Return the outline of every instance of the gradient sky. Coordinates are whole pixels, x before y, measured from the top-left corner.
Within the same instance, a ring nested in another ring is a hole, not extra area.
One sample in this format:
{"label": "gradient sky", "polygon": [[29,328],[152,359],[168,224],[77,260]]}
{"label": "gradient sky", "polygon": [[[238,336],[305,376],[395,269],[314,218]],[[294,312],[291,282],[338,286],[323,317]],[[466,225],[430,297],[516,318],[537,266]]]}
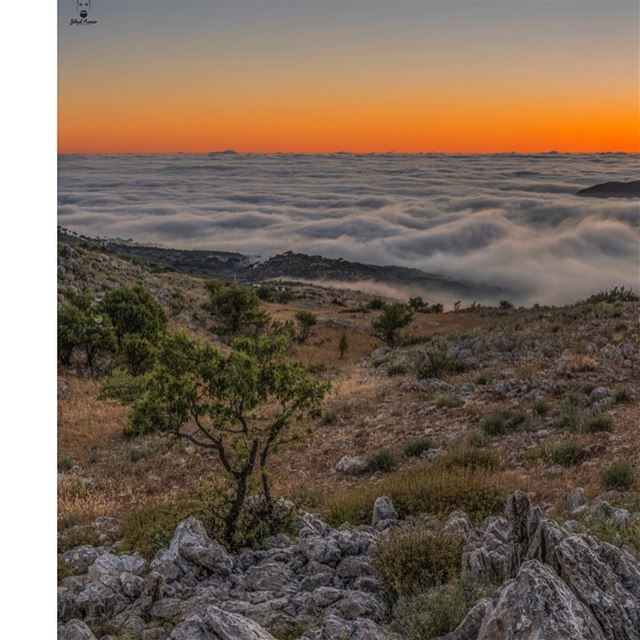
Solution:
{"label": "gradient sky", "polygon": [[75,0],[59,0],[59,152],[202,152],[224,149],[261,152],[396,151],[400,152],[603,151],[640,152],[639,10],[637,0],[448,0],[444,1],[366,0],[200,0],[93,0],[91,16],[98,24],[82,27],[68,24],[75,15]]}

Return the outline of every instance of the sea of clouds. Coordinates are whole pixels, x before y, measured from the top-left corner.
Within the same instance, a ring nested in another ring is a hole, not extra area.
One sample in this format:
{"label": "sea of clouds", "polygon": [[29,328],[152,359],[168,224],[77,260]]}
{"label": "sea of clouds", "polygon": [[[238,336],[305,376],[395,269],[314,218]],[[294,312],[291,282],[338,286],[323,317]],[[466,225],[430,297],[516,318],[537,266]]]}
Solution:
{"label": "sea of clouds", "polygon": [[640,212],[638,200],[576,197],[577,190],[601,182],[639,179],[640,156],[623,154],[573,155],[568,154],[463,156],[437,155],[304,155],[288,154],[266,155],[214,153],[206,155],[178,155],[62,156],[59,160],[59,193],[58,224],[86,235],[127,238],[174,247],[225,250],[266,257],[288,250],[377,264],[408,266],[470,282],[504,286],[521,293],[513,298],[518,302],[564,303],[616,284],[639,287]]}

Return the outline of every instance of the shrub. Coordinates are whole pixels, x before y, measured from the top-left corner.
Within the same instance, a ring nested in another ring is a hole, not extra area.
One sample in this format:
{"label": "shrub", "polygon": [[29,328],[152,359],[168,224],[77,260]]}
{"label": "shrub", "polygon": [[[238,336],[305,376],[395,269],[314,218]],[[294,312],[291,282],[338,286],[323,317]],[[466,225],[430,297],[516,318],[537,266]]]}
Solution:
{"label": "shrub", "polygon": [[167,317],[162,307],[149,292],[140,286],[131,288],[122,287],[106,294],[100,307],[109,317],[113,326],[119,347],[121,346],[125,335],[130,334],[135,334],[153,342],[166,330],[167,322]]}
{"label": "shrub", "polygon": [[58,460],[57,467],[58,472],[62,472],[70,470],[73,466],[73,461],[68,456],[64,456]]}
{"label": "shrub", "polygon": [[387,303],[380,299],[373,299],[367,304],[367,308],[371,310],[381,310],[385,308],[386,304]]}
{"label": "shrub", "polygon": [[481,522],[484,517],[503,512],[506,491],[496,483],[495,475],[482,470],[474,471],[462,468],[447,469],[437,460],[431,463],[394,472],[373,485],[363,485],[338,491],[326,502],[325,515],[328,522],[337,526],[347,521],[355,525],[371,522],[373,503],[380,494],[389,496],[402,516],[427,512],[440,516],[446,516],[454,510],[464,510],[474,522]]}
{"label": "shrub", "polygon": [[616,404],[631,402],[632,398],[632,394],[628,388],[623,387],[618,389],[614,392],[614,400]]}
{"label": "shrub", "polygon": [[342,333],[344,334],[341,334],[338,346],[339,355],[341,360],[343,359],[346,352],[348,348],[348,340],[346,334]]}
{"label": "shrub", "polygon": [[395,467],[395,458],[392,452],[387,449],[379,449],[369,454],[366,459],[367,467],[367,471],[374,471],[389,472]]}
{"label": "shrub", "polygon": [[70,365],[74,349],[79,346],[82,340],[85,314],[75,306],[65,305],[58,311],[57,328],[57,340],[58,358],[62,364],[66,366]]}
{"label": "shrub", "polygon": [[603,412],[597,412],[588,417],[584,426],[584,430],[590,433],[602,432],[607,431],[611,431],[613,427],[613,419],[611,415]]}
{"label": "shrub", "polygon": [[130,374],[134,376],[142,375],[152,368],[155,358],[155,349],[149,340],[137,334],[128,334],[123,337],[121,348],[122,356]]}
{"label": "shrub", "polygon": [[521,410],[509,407],[504,407],[491,412],[482,419],[480,425],[483,431],[489,436],[500,435],[518,429],[526,422],[526,414]]}
{"label": "shrub", "polygon": [[500,302],[499,300],[499,308],[502,310],[506,310],[513,309],[514,305],[509,301],[505,300],[501,300]]}
{"label": "shrub", "polygon": [[582,431],[585,421],[585,417],[583,412],[577,401],[574,397],[570,396],[565,401],[560,410],[559,419],[559,425],[572,431],[577,432]]}
{"label": "shrub", "polygon": [[232,283],[225,283],[215,280],[210,280],[205,285],[209,300],[202,306],[214,318],[218,331],[227,336],[234,336],[238,334],[255,335],[267,326],[270,322],[270,315],[262,309],[258,296],[255,290],[249,286]]}
{"label": "shrub", "polygon": [[474,470],[498,471],[502,466],[502,459],[499,451],[491,449],[484,449],[468,447],[462,447],[456,450],[448,451],[438,462],[446,469],[462,468]]}
{"label": "shrub", "polygon": [[299,326],[298,341],[303,344],[310,337],[312,328],[317,324],[317,316],[312,312],[301,310],[296,313],[295,316]]}
{"label": "shrub", "polygon": [[391,377],[398,375],[402,375],[406,373],[407,369],[406,365],[402,363],[397,362],[391,364],[386,367],[387,375]]}
{"label": "shrub", "polygon": [[395,345],[398,332],[412,321],[414,313],[408,306],[400,303],[395,303],[385,306],[380,316],[372,322],[371,326],[374,335],[384,341],[391,347]]}
{"label": "shrub", "polygon": [[609,518],[597,517],[584,518],[582,522],[586,532],[600,540],[619,547],[623,547],[634,555],[640,561],[640,522],[632,520],[628,521],[622,528],[617,522],[613,521]]}
{"label": "shrub", "polygon": [[617,460],[601,472],[601,484],[606,489],[612,489],[629,490],[634,484],[636,473],[635,464],[628,460]]}
{"label": "shrub", "polygon": [[490,594],[494,587],[489,586],[483,589],[475,588],[465,584],[457,579],[449,583],[424,593],[413,596],[401,596],[396,604],[393,626],[393,630],[398,632],[404,640],[434,640],[451,632],[460,624],[468,612],[479,599]]}
{"label": "shrub", "polygon": [[423,362],[419,364],[417,371],[418,377],[423,379],[434,378],[439,378],[447,374],[451,374],[463,372],[466,368],[462,362],[448,355],[446,348],[438,348],[434,347],[427,350]]}
{"label": "shrub", "polygon": [[412,595],[434,586],[440,585],[459,575],[461,568],[462,545],[460,539],[437,529],[418,524],[394,530],[374,547],[372,554],[374,570],[383,582],[397,595]]}
{"label": "shrub", "polygon": [[418,457],[428,450],[436,447],[433,441],[427,438],[422,438],[410,442],[405,445],[404,450],[405,455],[409,457]]}
{"label": "shrub", "polygon": [[556,464],[564,466],[571,466],[579,463],[587,457],[587,453],[580,443],[574,440],[568,440],[552,444],[547,447],[545,452],[548,458]]}
{"label": "shrub", "polygon": [[538,416],[542,416],[546,415],[549,411],[549,404],[545,400],[540,398],[535,401],[532,406],[532,411],[533,415]]}
{"label": "shrub", "polygon": [[435,401],[436,406],[443,408],[452,408],[461,406],[463,403],[463,401],[455,395],[451,393],[442,394],[437,397]]}
{"label": "shrub", "polygon": [[475,430],[470,432],[468,438],[469,444],[474,447],[486,447],[489,441],[487,435],[483,432],[479,430]]}

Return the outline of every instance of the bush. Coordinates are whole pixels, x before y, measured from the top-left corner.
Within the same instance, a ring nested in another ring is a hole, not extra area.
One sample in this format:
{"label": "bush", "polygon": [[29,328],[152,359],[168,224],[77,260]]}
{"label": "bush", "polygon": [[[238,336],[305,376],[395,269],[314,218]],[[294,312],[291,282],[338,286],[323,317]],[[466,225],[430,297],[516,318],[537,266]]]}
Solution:
{"label": "bush", "polygon": [[412,321],[414,313],[408,306],[400,303],[395,303],[385,306],[380,316],[372,322],[371,326],[374,335],[386,342],[392,348],[396,343],[398,331],[408,325]]}
{"label": "bush", "polygon": [[538,416],[542,416],[546,415],[549,411],[549,404],[543,399],[537,399],[532,406],[532,411],[533,415]]}
{"label": "bush", "polygon": [[446,453],[438,462],[446,469],[464,468],[474,471],[478,470],[495,471],[499,470],[502,466],[502,459],[499,451],[491,449],[483,449],[464,446],[456,450],[452,450]]}
{"label": "bush", "polygon": [[556,464],[564,466],[571,466],[579,463],[587,457],[587,453],[580,443],[574,440],[568,440],[549,445],[545,452],[548,458]]}
{"label": "bush", "polygon": [[343,333],[340,337],[338,346],[339,356],[341,360],[343,359],[346,352],[348,348],[348,340],[347,335]]}
{"label": "bush", "polygon": [[156,301],[154,297],[141,286],[131,288],[123,287],[106,294],[100,307],[109,317],[113,326],[119,347],[121,345],[126,334],[135,334],[153,342],[167,329],[167,317],[161,305]]}
{"label": "bush", "polygon": [[585,417],[577,399],[572,396],[569,396],[562,405],[559,416],[559,424],[562,428],[566,428],[577,433],[582,430],[585,422]]}
{"label": "bush", "polygon": [[618,389],[614,392],[614,400],[616,404],[626,403],[631,402],[632,398],[631,391],[627,388],[622,387]]}
{"label": "bush", "polygon": [[401,363],[392,363],[386,367],[387,375],[391,377],[405,374],[407,371],[407,366]]}
{"label": "bush", "polygon": [[395,458],[392,452],[386,449],[380,449],[371,453],[366,457],[367,469],[369,471],[374,471],[389,472],[395,467]]}
{"label": "bush", "polygon": [[610,489],[629,490],[633,485],[635,481],[636,471],[634,463],[628,460],[618,460],[603,470],[601,474],[601,483],[604,488],[610,490]]}
{"label": "bush", "polygon": [[373,299],[367,304],[367,308],[371,310],[381,310],[385,308],[386,304],[386,302],[380,299]]}
{"label": "bush", "polygon": [[299,325],[298,341],[303,344],[310,337],[312,328],[317,324],[317,316],[312,312],[301,310],[296,313],[295,317]]}
{"label": "bush", "polygon": [[453,631],[462,621],[468,612],[479,599],[490,594],[494,587],[479,589],[466,585],[460,581],[456,580],[443,586],[415,596],[404,596],[400,597],[396,606],[393,626],[393,630],[398,632],[404,640],[433,640]]}
{"label": "bush", "polygon": [[509,407],[504,407],[491,412],[482,419],[480,425],[482,429],[486,434],[491,436],[500,435],[517,429],[525,423],[526,419],[525,413],[521,410]]}
{"label": "bush", "polygon": [[430,449],[436,448],[433,441],[427,438],[422,438],[413,441],[406,444],[404,448],[404,454],[408,457],[419,457],[425,452]]}
{"label": "bush", "polygon": [[487,446],[489,440],[486,434],[479,430],[475,430],[470,432],[468,437],[468,441],[471,446],[481,448]]}
{"label": "bush", "polygon": [[435,401],[436,406],[440,408],[453,408],[461,406],[463,403],[463,401],[452,393],[446,393],[438,396]]}
{"label": "bush", "polygon": [[142,375],[151,369],[155,360],[155,349],[149,340],[136,334],[126,334],[122,341],[121,352],[125,363],[130,374],[134,376]]}
{"label": "bush", "polygon": [[451,374],[463,372],[466,368],[464,364],[455,358],[450,357],[447,353],[446,348],[435,348],[427,349],[424,360],[418,367],[417,371],[418,377],[423,379],[434,378],[439,378],[447,374]]}
{"label": "bush", "polygon": [[418,524],[413,526],[407,526],[394,530],[385,538],[376,544],[372,553],[374,571],[378,574],[383,583],[398,595],[413,595],[434,586],[440,585],[459,575],[461,568],[462,545],[460,539],[437,529]]}
{"label": "bush", "polygon": [[619,287],[617,286],[610,289],[599,292],[590,296],[586,301],[586,303],[599,303],[604,302],[608,303],[617,302],[636,302],[640,301],[640,296],[633,291],[633,289],[623,286]]}
{"label": "bush", "polygon": [[426,512],[445,517],[455,510],[464,510],[473,521],[479,523],[487,516],[502,513],[507,492],[496,483],[495,475],[482,470],[475,471],[462,468],[447,469],[437,460],[431,463],[395,472],[373,485],[363,485],[338,491],[327,501],[324,514],[328,522],[336,526],[346,522],[356,525],[370,523],[375,499],[381,495],[389,496],[402,517]]}
{"label": "bush", "polygon": [[502,300],[500,301],[499,302],[499,308],[502,310],[509,310],[514,308],[514,306],[510,301],[506,300]]}
{"label": "bush", "polygon": [[597,412],[590,416],[586,421],[584,426],[584,430],[590,433],[595,433],[600,432],[611,431],[613,427],[613,419],[611,415],[603,412]]}

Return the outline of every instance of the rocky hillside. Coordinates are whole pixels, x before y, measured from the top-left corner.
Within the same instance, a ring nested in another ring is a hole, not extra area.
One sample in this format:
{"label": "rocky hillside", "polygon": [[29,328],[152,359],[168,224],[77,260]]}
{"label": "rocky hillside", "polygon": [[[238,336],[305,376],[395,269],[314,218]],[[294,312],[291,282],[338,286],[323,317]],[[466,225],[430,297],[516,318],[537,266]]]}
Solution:
{"label": "rocky hillside", "polygon": [[[219,544],[206,496],[220,467],[211,453],[155,433],[125,437],[126,409],[99,394],[104,375],[117,363],[107,354],[89,369],[80,354],[59,370],[58,481],[59,637],[65,640],[421,640],[566,639],[629,640],[640,637],[640,341],[637,299],[617,289],[565,307],[470,307],[442,313],[418,313],[392,349],[373,336],[370,323],[382,314],[377,296],[303,282],[268,282],[264,290],[264,308],[279,320],[294,320],[299,310],[312,311],[318,319],[306,341],[291,343],[290,355],[316,377],[333,385],[320,416],[308,423],[309,434],[273,452],[272,487],[288,523],[278,534],[232,552]],[[166,309],[170,325],[222,347],[211,318],[201,306],[206,297],[203,277],[132,260],[90,244],[62,241],[59,246],[59,289],[91,293],[98,299],[122,285],[142,284]],[[342,335],[349,339],[346,355],[337,349]]]}

